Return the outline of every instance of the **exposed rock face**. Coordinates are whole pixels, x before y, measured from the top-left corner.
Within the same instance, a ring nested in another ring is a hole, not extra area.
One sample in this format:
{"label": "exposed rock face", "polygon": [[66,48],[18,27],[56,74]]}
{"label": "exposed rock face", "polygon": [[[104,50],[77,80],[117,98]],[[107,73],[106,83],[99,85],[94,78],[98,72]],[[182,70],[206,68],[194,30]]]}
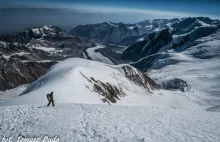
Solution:
{"label": "exposed rock face", "polygon": [[55,63],[54,61],[48,62],[21,62],[14,60],[12,60],[6,61],[4,58],[1,63],[0,82],[0,90],[5,90],[14,88],[22,84],[28,84],[34,81],[46,73],[49,67],[50,68]]}
{"label": "exposed rock face", "polygon": [[143,74],[138,70],[130,66],[123,66],[122,69],[123,69],[126,76],[128,78],[140,86],[144,86],[143,87],[148,89],[149,90],[155,90],[160,88],[160,86],[155,83],[152,79],[145,74]]}
{"label": "exposed rock face", "polygon": [[45,74],[48,69],[58,61],[71,57],[81,57],[81,51],[85,48],[91,47],[93,44],[93,42],[87,39],[76,37],[69,35],[64,31],[58,27],[52,26],[44,26],[41,27],[29,29],[22,33],[13,34],[7,35],[0,35],[0,57],[1,61],[0,66],[1,71],[0,74],[0,90],[2,91],[16,87],[23,84],[27,84],[33,82],[41,76]]}
{"label": "exposed rock face", "polygon": [[116,103],[116,100],[120,100],[120,98],[125,96],[126,95],[123,91],[121,87],[119,87],[119,88],[115,86],[108,83],[103,83],[102,81],[94,79],[93,77],[89,78],[88,78],[82,73],[81,73],[89,82],[93,84],[93,91],[94,91],[103,96],[104,98],[101,100],[105,103],[109,103],[108,104],[112,103]]}
{"label": "exposed rock face", "polygon": [[[102,100],[105,103],[112,104],[110,103],[115,103],[126,95],[126,94],[121,86],[116,86],[111,84],[107,82],[105,83],[92,77],[89,78],[85,76],[82,72],[80,72],[82,76],[86,78],[89,83],[93,84],[93,90],[104,97]],[[151,93],[152,93],[151,91],[160,89],[160,86],[155,83],[152,79],[145,74],[143,74],[138,70],[128,65],[123,65],[122,67],[116,68],[119,70],[130,80],[139,86],[143,87],[148,91]],[[87,85],[86,87],[89,89],[89,88]]]}

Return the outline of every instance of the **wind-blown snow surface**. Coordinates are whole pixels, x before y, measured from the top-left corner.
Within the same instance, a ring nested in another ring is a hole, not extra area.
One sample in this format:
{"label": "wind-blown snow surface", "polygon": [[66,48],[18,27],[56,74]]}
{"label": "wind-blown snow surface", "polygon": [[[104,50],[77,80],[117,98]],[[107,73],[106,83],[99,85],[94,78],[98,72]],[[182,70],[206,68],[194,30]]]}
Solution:
{"label": "wind-blown snow surface", "polygon": [[114,142],[118,141],[123,142],[187,142],[218,142],[220,139],[220,113],[216,112],[196,111],[190,111],[170,109],[151,108],[143,107],[126,107],[118,106],[96,105],[63,104],[52,107],[45,107],[39,108],[35,105],[25,106],[19,106],[1,107],[0,112],[0,139],[4,136],[10,136],[14,138],[14,142],[18,136],[35,137],[43,138],[45,136],[53,137],[58,136],[62,142],[88,141],[93,142],[106,142],[104,141]]}

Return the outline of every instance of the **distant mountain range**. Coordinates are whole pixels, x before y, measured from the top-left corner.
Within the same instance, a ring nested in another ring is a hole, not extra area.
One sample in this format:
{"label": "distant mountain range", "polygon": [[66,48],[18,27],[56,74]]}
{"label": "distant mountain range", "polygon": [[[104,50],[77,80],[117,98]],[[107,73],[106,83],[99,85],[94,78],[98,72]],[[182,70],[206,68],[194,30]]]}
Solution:
{"label": "distant mountain range", "polygon": [[174,19],[163,19],[147,20],[134,24],[115,23],[111,22],[106,22],[97,24],[81,25],[78,26],[71,30],[71,34],[75,36],[86,37],[92,39],[93,39],[104,42],[120,43],[125,44],[131,43],[130,39],[132,38],[132,42],[135,42],[136,37],[153,32],[153,31],[162,29],[163,28],[167,27],[175,23],[180,21],[180,19],[176,18]]}
{"label": "distant mountain range", "polygon": [[179,95],[188,96],[190,100],[200,105],[205,105],[218,106],[219,102],[220,74],[219,75],[220,65],[220,21],[211,19],[206,17],[195,17],[193,18],[185,18],[178,22],[170,26],[157,31],[155,31],[144,36],[140,36],[138,40],[126,48],[121,53],[120,58],[127,61],[133,66],[146,73],[157,83],[162,87],[160,88],[167,90],[180,91],[184,94],[176,93]]}
{"label": "distant mountain range", "polygon": [[213,20],[209,18],[203,17],[198,17],[194,18],[186,18],[179,22],[175,23],[172,25],[166,28],[160,29],[162,30],[155,31],[145,36],[141,37],[139,37],[138,41],[134,43],[126,49],[125,49],[121,55],[121,58],[125,60],[129,60],[137,63],[133,63],[133,65],[143,71],[145,71],[151,67],[154,61],[157,57],[159,53],[170,50],[173,50],[181,52],[190,47],[199,44],[196,40],[210,35],[216,33],[220,28],[220,21],[218,20]]}

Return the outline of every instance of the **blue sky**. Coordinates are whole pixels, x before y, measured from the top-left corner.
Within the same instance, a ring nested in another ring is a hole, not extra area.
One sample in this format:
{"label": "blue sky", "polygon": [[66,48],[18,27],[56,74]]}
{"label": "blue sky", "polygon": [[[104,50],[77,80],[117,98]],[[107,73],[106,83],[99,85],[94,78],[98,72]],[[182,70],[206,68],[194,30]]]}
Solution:
{"label": "blue sky", "polygon": [[[90,10],[91,13],[94,9],[94,12],[107,12],[114,11],[114,9],[118,9],[116,11],[120,9],[130,9],[152,11],[156,11],[180,13],[185,13],[189,14],[201,16],[208,16],[219,17],[220,13],[220,0],[1,0],[1,2],[12,4],[26,5],[35,6],[57,7],[64,7],[77,9],[79,6],[82,10],[85,9]],[[105,11],[105,8],[109,8],[109,10]],[[100,7],[100,11],[98,10]]]}
{"label": "blue sky", "polygon": [[[184,18],[182,17],[199,17],[197,16],[209,17],[213,19],[220,19],[220,0],[154,0],[0,0],[0,8],[21,8],[26,7],[30,8],[34,7],[39,8],[45,7],[49,8],[53,8],[49,10],[45,9],[31,9],[21,10],[1,9],[0,16],[1,21],[0,24],[0,33],[9,33],[20,32],[26,30],[27,28],[45,25],[53,25],[58,26],[68,31],[74,27],[78,25],[101,23],[106,21],[127,23],[135,23],[146,20],[159,19]],[[56,8],[62,8],[58,10]]]}

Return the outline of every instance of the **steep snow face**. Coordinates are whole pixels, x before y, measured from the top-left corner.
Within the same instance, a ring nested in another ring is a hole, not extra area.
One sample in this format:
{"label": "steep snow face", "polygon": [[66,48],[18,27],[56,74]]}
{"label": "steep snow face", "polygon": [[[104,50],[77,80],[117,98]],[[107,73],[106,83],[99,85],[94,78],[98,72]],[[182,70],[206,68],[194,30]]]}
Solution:
{"label": "steep snow face", "polygon": [[48,73],[30,85],[27,89],[21,96],[14,100],[9,101],[4,104],[26,104],[43,103],[47,103],[46,94],[52,91],[54,92],[54,96],[56,103],[79,103],[100,104],[100,103],[132,105],[149,105],[146,98],[151,98],[153,91],[159,89],[159,86],[152,80],[147,76],[143,74],[136,69],[128,65],[124,65],[112,66],[105,64],[93,61],[82,59],[76,58],[72,58],[61,62],[52,67]]}
{"label": "steep snow face", "polygon": [[1,120],[0,129],[0,140],[4,136],[13,136],[13,142],[17,142],[16,140],[19,136],[32,137],[39,137],[41,142],[44,137],[46,135],[50,137],[58,136],[60,138],[59,142],[73,142],[77,141],[102,142],[110,141],[125,142],[175,142],[177,141],[198,142],[202,141],[207,142],[218,142],[220,138],[220,112],[193,111],[189,111],[170,109],[151,108],[143,107],[130,107],[118,106],[96,105],[60,104],[55,106],[55,108],[50,107],[44,108],[38,108],[39,105],[31,105],[29,106],[25,105],[19,106],[1,107],[0,112],[0,122]]}

